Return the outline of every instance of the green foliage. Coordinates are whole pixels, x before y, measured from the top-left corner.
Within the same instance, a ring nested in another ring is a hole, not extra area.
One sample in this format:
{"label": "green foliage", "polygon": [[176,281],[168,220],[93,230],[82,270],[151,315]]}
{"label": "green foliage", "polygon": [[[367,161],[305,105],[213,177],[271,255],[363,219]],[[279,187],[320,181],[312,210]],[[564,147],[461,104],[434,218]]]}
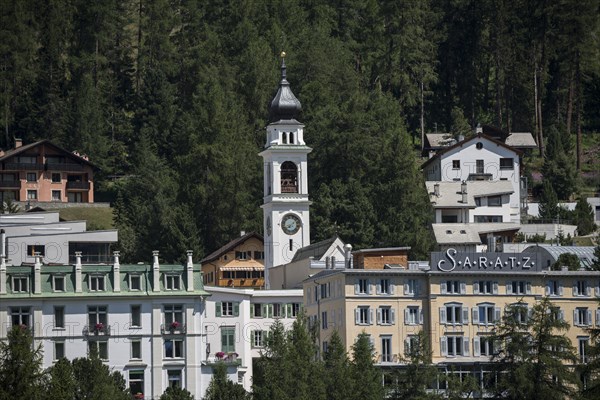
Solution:
{"label": "green foliage", "polygon": [[[190,392],[185,389],[181,388],[177,386],[169,386],[165,391],[160,397],[159,400],[194,400],[194,398]],[[227,397],[213,397],[213,399],[227,399]],[[236,398],[231,398],[234,399]]]}
{"label": "green foliage", "polygon": [[[204,400],[241,400],[250,399],[250,395],[245,391],[242,385],[233,382],[227,378],[227,366],[223,363],[219,363],[214,367],[213,376],[204,396]],[[175,398],[173,397],[168,397],[167,400]],[[189,397],[181,398],[183,400],[187,399]],[[192,399],[191,395],[189,399]]]}
{"label": "green foliage", "polygon": [[550,180],[546,178],[543,182],[542,190],[540,198],[539,211],[539,217],[543,219],[550,219],[555,220],[559,214],[558,198]]}
{"label": "green foliage", "polygon": [[99,400],[108,398],[118,400],[129,400],[130,396],[125,386],[125,380],[119,372],[113,371],[98,358],[97,354],[92,352],[89,358],[77,358],[71,361],[73,377],[77,383],[75,395],[75,399],[88,400]]}
{"label": "green foliage", "polygon": [[552,270],[561,270],[562,266],[567,266],[570,271],[579,270],[581,265],[579,258],[577,255],[570,253],[560,254],[557,260],[552,266]]}
{"label": "green foliage", "polygon": [[353,397],[353,383],[350,367],[350,362],[343,344],[337,330],[331,336],[327,349],[323,357],[324,365],[324,371],[325,391],[329,400],[345,400]]}
{"label": "green foliage", "polygon": [[492,357],[498,378],[495,388],[497,395],[507,399],[565,399],[572,395],[577,378],[569,364],[576,362],[575,350],[570,341],[565,335],[571,325],[559,318],[558,309],[547,297],[535,304],[529,313],[524,302],[507,307],[500,324],[495,327],[492,339],[496,346],[501,346],[502,350],[498,352]]}
{"label": "green foliage", "polygon": [[575,208],[573,213],[574,221],[577,225],[577,233],[581,236],[590,234],[596,231],[596,227],[594,219],[594,214],[593,210],[591,206],[583,196],[578,201]]}
{"label": "green foliage", "polygon": [[374,347],[370,341],[370,336],[365,333],[360,333],[352,347],[351,373],[354,381],[354,398],[359,399],[367,399],[378,400],[383,398],[383,387],[381,384],[381,376],[382,372],[375,366],[375,358]]}
{"label": "green foliage", "polygon": [[45,379],[42,369],[42,356],[41,345],[34,348],[32,333],[30,329],[24,325],[18,325],[12,327],[8,332],[6,341],[0,341],[0,398],[9,398],[17,400],[36,399],[43,399]]}
{"label": "green foliage", "polygon": [[571,195],[577,186],[577,177],[574,159],[570,147],[570,142],[568,136],[557,129],[556,127],[552,126],[549,131],[543,169],[544,173],[544,191],[546,191],[546,180],[551,185],[559,200],[568,200]]}
{"label": "green foliage", "polygon": [[75,398],[77,391],[77,382],[74,375],[73,367],[70,361],[65,358],[62,358],[46,371],[49,377],[45,400],[71,400]]}

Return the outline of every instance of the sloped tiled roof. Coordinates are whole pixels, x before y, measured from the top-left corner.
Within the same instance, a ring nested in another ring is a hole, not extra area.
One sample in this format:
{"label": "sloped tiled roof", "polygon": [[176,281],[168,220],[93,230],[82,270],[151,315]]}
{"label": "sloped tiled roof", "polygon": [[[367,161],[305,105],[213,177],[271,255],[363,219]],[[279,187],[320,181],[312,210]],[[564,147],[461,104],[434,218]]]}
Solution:
{"label": "sloped tiled roof", "polygon": [[481,244],[480,234],[496,232],[511,231],[517,231],[521,225],[514,223],[442,223],[438,224],[431,224],[438,244]]}
{"label": "sloped tiled roof", "polygon": [[530,132],[512,132],[506,139],[504,143],[512,147],[521,148],[536,148],[537,144],[533,136]]}
{"label": "sloped tiled roof", "polygon": [[425,135],[430,148],[439,148],[452,145],[456,143],[456,141],[450,133],[429,133]]}
{"label": "sloped tiled roof", "polygon": [[293,257],[292,262],[300,260],[305,259],[312,256],[315,259],[320,259],[327,251],[331,246],[338,238],[337,234],[331,238],[306,246],[298,250]]}
{"label": "sloped tiled roof", "polygon": [[[467,181],[467,203],[462,203],[461,182],[445,182],[427,181],[426,184],[431,202],[435,208],[452,208],[450,207],[462,208],[466,207],[471,208],[475,208],[475,198],[480,197],[515,193],[511,181]],[[434,194],[434,188],[435,184],[439,184],[440,197]]]}
{"label": "sloped tiled roof", "polygon": [[25,145],[5,151],[4,155],[0,156],[0,162],[5,161],[28,150],[36,147],[43,144],[48,145],[54,148],[60,152],[79,162],[87,164],[97,169],[99,168],[94,164],[84,158],[65,149],[53,143],[49,139],[44,139],[39,141]]}
{"label": "sloped tiled roof", "polygon": [[263,237],[259,234],[255,232],[250,232],[235,239],[229,242],[223,246],[207,256],[201,260],[201,263],[207,263],[215,260],[232,250],[239,245],[243,243],[253,237],[259,240],[264,243]]}

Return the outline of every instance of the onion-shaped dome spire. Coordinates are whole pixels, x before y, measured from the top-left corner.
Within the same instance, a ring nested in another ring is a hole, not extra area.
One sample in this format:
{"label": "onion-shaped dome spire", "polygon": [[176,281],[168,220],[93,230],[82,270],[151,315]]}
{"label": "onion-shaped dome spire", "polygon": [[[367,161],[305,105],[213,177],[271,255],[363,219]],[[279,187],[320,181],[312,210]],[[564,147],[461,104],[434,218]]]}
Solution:
{"label": "onion-shaped dome spire", "polygon": [[270,122],[276,122],[282,120],[294,120],[301,110],[301,104],[290,89],[290,85],[286,78],[285,51],[280,54],[282,59],[281,68],[281,78],[278,90],[269,107],[270,115]]}

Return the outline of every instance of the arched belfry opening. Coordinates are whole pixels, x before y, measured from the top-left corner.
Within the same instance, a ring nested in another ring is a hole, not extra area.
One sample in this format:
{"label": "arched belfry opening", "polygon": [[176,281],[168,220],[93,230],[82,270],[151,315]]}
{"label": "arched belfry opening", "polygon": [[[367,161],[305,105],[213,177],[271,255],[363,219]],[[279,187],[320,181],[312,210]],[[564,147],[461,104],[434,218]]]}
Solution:
{"label": "arched belfry opening", "polygon": [[281,193],[298,193],[298,169],[295,163],[289,161],[285,161],[281,167]]}

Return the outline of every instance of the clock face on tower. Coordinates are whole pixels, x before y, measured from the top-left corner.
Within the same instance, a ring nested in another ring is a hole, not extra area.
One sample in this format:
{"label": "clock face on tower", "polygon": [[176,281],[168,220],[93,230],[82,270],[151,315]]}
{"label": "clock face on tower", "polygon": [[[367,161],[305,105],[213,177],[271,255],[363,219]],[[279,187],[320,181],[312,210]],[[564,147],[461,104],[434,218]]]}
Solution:
{"label": "clock face on tower", "polygon": [[301,226],[301,222],[300,220],[296,215],[292,214],[286,214],[282,219],[281,227],[285,234],[292,235],[298,232]]}

